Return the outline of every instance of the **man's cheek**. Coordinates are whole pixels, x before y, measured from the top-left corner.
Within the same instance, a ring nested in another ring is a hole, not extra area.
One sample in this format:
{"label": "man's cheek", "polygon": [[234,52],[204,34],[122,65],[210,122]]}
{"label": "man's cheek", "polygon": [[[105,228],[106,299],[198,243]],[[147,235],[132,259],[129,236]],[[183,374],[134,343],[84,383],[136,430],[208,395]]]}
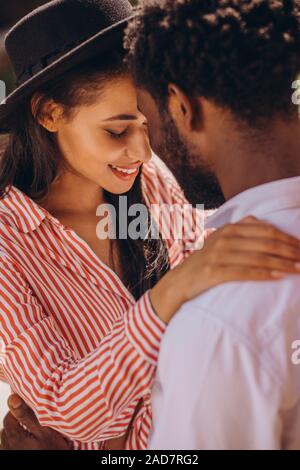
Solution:
{"label": "man's cheek", "polygon": [[150,145],[152,149],[155,154],[162,158],[164,156],[162,155],[163,149],[163,142],[161,134],[158,129],[153,129],[149,128],[149,139]]}

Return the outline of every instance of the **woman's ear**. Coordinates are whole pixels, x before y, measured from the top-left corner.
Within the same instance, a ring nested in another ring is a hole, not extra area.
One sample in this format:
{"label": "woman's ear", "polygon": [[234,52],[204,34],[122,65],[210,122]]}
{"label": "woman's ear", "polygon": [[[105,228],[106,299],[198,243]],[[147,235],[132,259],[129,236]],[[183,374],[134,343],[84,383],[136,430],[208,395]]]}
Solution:
{"label": "woman's ear", "polygon": [[199,109],[199,105],[198,101],[188,97],[177,85],[173,84],[169,84],[168,88],[169,96],[169,100],[168,105],[169,109],[169,113],[179,128],[185,132],[191,132],[199,129],[199,125],[201,124],[201,113]]}
{"label": "woman's ear", "polygon": [[63,111],[62,106],[59,105],[52,100],[45,100],[43,95],[39,93],[35,93],[31,99],[31,111],[33,116],[37,121],[40,125],[50,132],[54,133],[58,131],[60,122],[63,115]]}

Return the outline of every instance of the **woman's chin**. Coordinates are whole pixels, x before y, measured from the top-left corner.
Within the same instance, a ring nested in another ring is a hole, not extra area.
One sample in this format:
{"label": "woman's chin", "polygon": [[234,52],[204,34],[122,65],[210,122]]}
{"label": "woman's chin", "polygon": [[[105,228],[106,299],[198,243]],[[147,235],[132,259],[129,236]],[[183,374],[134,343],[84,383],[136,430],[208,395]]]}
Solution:
{"label": "woman's chin", "polygon": [[127,193],[133,186],[135,182],[136,178],[136,177],[132,178],[128,179],[130,180],[120,180],[115,182],[111,181],[107,185],[103,186],[102,186],[106,191],[115,195],[121,195]]}
{"label": "woman's chin", "polygon": [[115,185],[101,185],[102,188],[106,191],[112,194],[117,195],[122,195],[127,193],[133,186],[134,182],[129,183],[131,184],[124,184],[124,183],[117,186]]}
{"label": "woman's chin", "polygon": [[126,189],[120,190],[122,189],[113,188],[115,189],[107,189],[106,191],[117,196],[120,195],[118,196],[124,195],[131,189],[133,185],[128,186]]}

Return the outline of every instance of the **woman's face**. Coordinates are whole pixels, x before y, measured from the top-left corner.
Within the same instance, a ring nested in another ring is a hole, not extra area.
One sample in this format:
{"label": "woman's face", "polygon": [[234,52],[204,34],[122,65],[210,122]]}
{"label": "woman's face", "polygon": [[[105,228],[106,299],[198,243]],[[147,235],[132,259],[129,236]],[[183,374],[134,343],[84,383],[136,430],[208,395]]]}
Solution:
{"label": "woman's face", "polygon": [[59,119],[56,131],[59,146],[69,167],[85,179],[114,194],[122,194],[130,190],[140,170],[142,164],[150,160],[151,156],[146,119],[138,109],[136,91],[130,77],[121,77],[109,82],[95,100],[94,104],[78,107],[71,119]]}

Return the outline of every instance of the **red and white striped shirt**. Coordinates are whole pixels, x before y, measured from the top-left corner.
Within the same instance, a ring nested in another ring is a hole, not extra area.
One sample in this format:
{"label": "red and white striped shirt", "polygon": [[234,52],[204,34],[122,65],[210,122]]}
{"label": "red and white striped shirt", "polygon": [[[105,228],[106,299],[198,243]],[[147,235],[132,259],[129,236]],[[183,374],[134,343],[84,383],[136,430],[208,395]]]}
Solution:
{"label": "red and white striped shirt", "polygon": [[[73,441],[75,449],[103,449],[105,440],[125,435],[137,404],[142,400],[142,405],[135,419],[126,444],[127,449],[145,449],[151,425],[151,406],[150,399],[151,387],[156,368],[161,339],[166,327],[152,309],[148,292],[137,302],[115,273],[101,261],[86,243],[72,230],[65,227],[44,209],[13,186],[10,191],[0,202],[0,326],[1,355],[0,375],[29,405],[35,412],[41,424],[55,429]],[[142,189],[147,204],[166,204],[181,207],[187,203],[175,179],[162,162],[156,156],[142,169]],[[192,244],[203,234],[200,226],[183,240],[177,239],[176,232],[178,209],[175,209],[170,220],[163,218],[159,227],[163,237],[171,229],[172,238],[166,240],[172,268],[180,263],[191,250]],[[198,215],[192,210],[193,222]]]}

